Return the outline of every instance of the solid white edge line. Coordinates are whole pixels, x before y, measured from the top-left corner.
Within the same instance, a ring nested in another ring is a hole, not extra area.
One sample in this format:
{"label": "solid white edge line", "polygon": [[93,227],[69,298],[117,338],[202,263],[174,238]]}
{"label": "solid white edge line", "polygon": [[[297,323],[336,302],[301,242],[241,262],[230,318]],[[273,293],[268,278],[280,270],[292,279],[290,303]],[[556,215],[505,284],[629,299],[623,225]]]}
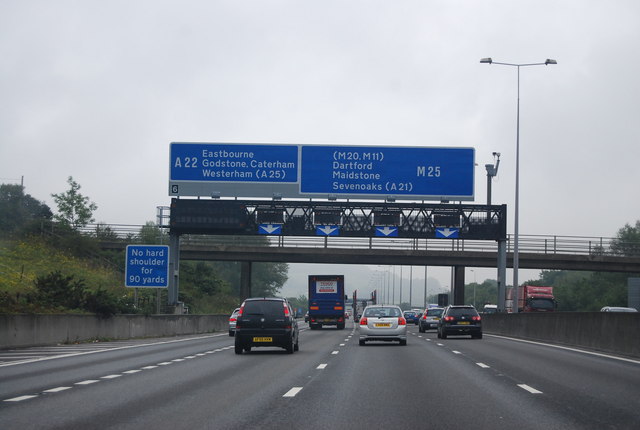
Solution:
{"label": "solid white edge line", "polygon": [[[223,336],[226,334],[218,334],[214,335],[209,335],[190,338],[144,344],[136,345],[130,345],[119,347],[87,351],[76,353],[64,354],[55,356],[41,357],[30,360],[18,361],[0,364],[0,367],[5,367],[22,364],[26,364],[36,362],[69,357],[73,357],[83,355],[93,354],[112,351],[137,348],[183,342],[194,340],[208,339],[210,338]],[[234,348],[232,346],[227,348]]]}
{"label": "solid white edge line", "polygon": [[633,359],[616,356],[579,349],[565,346],[557,345],[536,341],[514,338],[506,336],[496,335],[484,333],[488,336],[505,339],[520,342],[534,344],[539,345],[576,352],[607,358],[628,362],[636,364],[640,364],[640,360],[635,360]]}
{"label": "solid white edge line", "polygon": [[302,387],[292,387],[288,392],[283,395],[283,397],[294,397],[304,388]]}
{"label": "solid white edge line", "polygon": [[518,384],[518,388],[519,387],[533,394],[542,394],[542,392],[536,389],[525,384]]}

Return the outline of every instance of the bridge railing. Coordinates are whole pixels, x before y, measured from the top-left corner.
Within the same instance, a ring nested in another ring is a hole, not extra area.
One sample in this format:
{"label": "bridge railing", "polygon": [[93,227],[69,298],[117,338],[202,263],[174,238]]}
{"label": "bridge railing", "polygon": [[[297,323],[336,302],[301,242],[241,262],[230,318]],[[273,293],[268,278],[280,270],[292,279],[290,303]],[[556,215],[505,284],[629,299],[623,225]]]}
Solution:
{"label": "bridge railing", "polygon": [[[231,236],[181,235],[181,243],[197,245],[257,245],[264,246],[266,238],[267,246],[280,247],[330,248],[365,249],[387,249],[410,250],[497,252],[498,244],[494,241],[425,238],[417,239],[394,238],[329,237],[263,236],[258,240],[253,236]],[[622,242],[615,238],[579,236],[537,235],[519,235],[519,252],[526,253],[584,255],[613,255],[640,256],[640,242]],[[122,240],[138,243],[143,238],[148,241],[150,237],[157,243],[168,243],[168,230],[151,226],[112,224],[89,224],[80,230],[85,234],[95,236],[103,240]],[[507,235],[507,252],[513,252],[513,235]],[[624,249],[623,253],[617,250]]]}

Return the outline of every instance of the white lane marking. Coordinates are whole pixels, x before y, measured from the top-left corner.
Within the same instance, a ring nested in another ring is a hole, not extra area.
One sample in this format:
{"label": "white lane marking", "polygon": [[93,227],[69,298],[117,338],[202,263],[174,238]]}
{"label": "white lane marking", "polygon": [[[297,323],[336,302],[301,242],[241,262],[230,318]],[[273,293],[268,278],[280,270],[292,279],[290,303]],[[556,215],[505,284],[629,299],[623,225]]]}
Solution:
{"label": "white lane marking", "polygon": [[546,346],[548,347],[566,350],[585,354],[597,356],[616,360],[640,364],[640,360],[626,358],[600,353],[574,348],[563,346],[546,343],[520,339],[504,336],[488,334],[488,336],[493,337],[506,339],[514,341],[533,344]]}
{"label": "white lane marking", "polygon": [[491,367],[483,363],[479,362],[480,363],[476,363],[479,367],[484,368],[489,368]]}
{"label": "white lane marking", "polygon": [[338,345],[341,347],[345,346],[345,344],[343,343]]}
{"label": "white lane marking", "polygon": [[157,365],[152,365],[148,366],[142,367],[143,370],[147,370],[154,369],[158,367]]}
{"label": "white lane marking", "polygon": [[462,353],[456,350],[452,350],[452,353],[456,354],[460,354]]}
{"label": "white lane marking", "polygon": [[203,353],[200,353],[196,354],[196,356],[201,357],[201,356],[205,356],[207,354]]}
{"label": "white lane marking", "polygon": [[190,356],[183,357],[186,359],[192,359],[197,357],[194,355]]}
{"label": "white lane marking", "polygon": [[36,395],[25,395],[17,397],[3,400],[6,402],[17,402],[27,400],[32,398],[39,397]]}
{"label": "white lane marking", "polygon": [[133,369],[135,370],[130,370],[122,372],[125,374],[133,374],[143,371],[140,369]]}
{"label": "white lane marking", "polygon": [[75,383],[75,385],[88,385],[99,382],[99,380],[86,380],[84,381],[83,381]]}
{"label": "white lane marking", "polygon": [[43,391],[43,393],[55,393],[67,390],[73,388],[71,387],[66,386],[62,386],[60,387],[59,387]]}
{"label": "white lane marking", "polygon": [[441,343],[436,343],[437,346],[445,346]]}
{"label": "white lane marking", "polygon": [[109,375],[101,377],[101,379],[113,379],[123,376],[120,374],[112,374],[110,375]]}
{"label": "white lane marking", "polygon": [[332,355],[336,355],[340,352],[338,351],[334,351],[333,350]]}
{"label": "white lane marking", "polygon": [[302,387],[292,387],[288,392],[283,395],[283,397],[294,397],[304,388]]}
{"label": "white lane marking", "polygon": [[518,388],[519,387],[533,394],[542,394],[542,392],[525,384],[518,384]]}
{"label": "white lane marking", "polygon": [[174,362],[181,362],[186,360],[184,359],[175,359],[170,361]]}
{"label": "white lane marking", "polygon": [[319,365],[318,365],[316,369],[325,369],[327,366],[328,365],[324,363]]}
{"label": "white lane marking", "polygon": [[172,362],[162,362],[157,364],[159,366],[164,366],[172,364]]}

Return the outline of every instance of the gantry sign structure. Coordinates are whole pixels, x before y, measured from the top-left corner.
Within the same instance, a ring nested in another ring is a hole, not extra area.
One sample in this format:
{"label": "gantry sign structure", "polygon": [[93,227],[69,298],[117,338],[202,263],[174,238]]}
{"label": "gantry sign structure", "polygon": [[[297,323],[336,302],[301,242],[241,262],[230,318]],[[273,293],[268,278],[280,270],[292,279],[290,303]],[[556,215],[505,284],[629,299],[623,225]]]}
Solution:
{"label": "gantry sign structure", "polygon": [[[179,238],[181,234],[376,237],[494,240],[499,244],[498,278],[502,280],[506,258],[506,206],[476,205],[463,203],[474,199],[474,178],[475,152],[473,148],[351,146],[211,143],[172,143],[170,147],[169,194],[172,198],[170,217],[171,254],[179,259]],[[169,290],[169,303],[177,302],[177,269]],[[180,262],[176,260],[169,263],[175,270]],[[424,201],[439,201],[430,204]]]}

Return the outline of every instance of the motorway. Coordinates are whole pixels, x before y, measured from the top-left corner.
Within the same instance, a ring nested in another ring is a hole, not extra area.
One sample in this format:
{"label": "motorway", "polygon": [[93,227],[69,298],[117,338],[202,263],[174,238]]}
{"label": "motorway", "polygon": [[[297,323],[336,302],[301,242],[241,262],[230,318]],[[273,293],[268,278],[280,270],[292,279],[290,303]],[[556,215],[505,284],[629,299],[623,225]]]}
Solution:
{"label": "motorway", "polygon": [[640,420],[640,361],[590,353],[487,335],[481,341],[458,336],[440,340],[432,330],[422,335],[412,324],[407,345],[376,343],[358,346],[357,330],[350,322],[344,330],[327,329],[310,331],[301,321],[300,351],[290,355],[279,349],[258,348],[247,354],[234,355],[232,338],[225,333],[175,338],[151,339],[0,352],[0,429],[260,429],[285,428],[324,429],[458,428],[489,429],[636,429]]}

